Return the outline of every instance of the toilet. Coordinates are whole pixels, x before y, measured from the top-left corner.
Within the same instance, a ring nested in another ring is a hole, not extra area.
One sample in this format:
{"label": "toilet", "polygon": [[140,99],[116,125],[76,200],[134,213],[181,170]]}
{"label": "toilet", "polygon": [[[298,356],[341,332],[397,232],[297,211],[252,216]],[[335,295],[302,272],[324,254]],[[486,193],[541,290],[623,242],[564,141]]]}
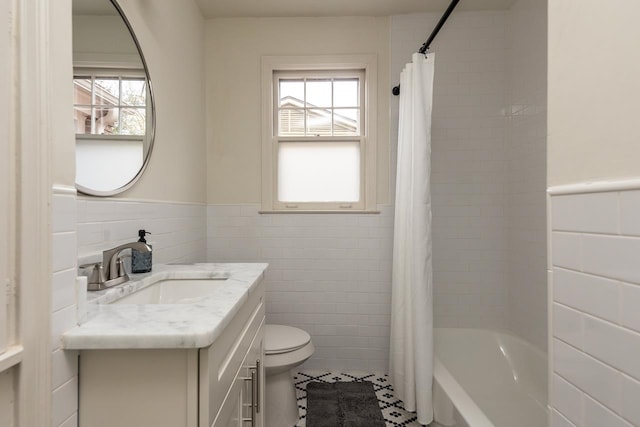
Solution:
{"label": "toilet", "polygon": [[306,361],[314,352],[314,347],[310,336],[306,331],[289,326],[266,324],[265,329],[265,350],[264,363],[266,379],[265,384],[265,415],[266,427],[290,427],[295,426],[298,420],[298,411],[297,400],[291,370]]}

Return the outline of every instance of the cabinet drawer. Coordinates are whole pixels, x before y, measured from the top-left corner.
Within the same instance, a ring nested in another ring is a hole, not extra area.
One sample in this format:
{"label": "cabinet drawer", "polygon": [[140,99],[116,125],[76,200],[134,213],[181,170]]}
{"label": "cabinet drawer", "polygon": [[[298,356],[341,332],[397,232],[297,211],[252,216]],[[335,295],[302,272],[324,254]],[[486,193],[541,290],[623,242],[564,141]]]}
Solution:
{"label": "cabinet drawer", "polygon": [[251,294],[249,300],[233,318],[223,333],[210,347],[200,350],[199,360],[200,368],[200,394],[199,398],[200,404],[200,410],[199,423],[201,427],[209,427],[217,415],[230,389],[254,338],[264,318],[265,312],[263,299],[265,286],[261,283],[257,290]]}

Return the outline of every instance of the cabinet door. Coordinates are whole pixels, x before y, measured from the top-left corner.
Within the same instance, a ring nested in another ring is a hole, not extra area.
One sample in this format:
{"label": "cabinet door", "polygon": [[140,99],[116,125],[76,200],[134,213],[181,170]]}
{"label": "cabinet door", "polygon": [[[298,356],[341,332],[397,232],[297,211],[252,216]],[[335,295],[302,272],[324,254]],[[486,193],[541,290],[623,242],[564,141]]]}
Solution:
{"label": "cabinet door", "polygon": [[264,371],[262,364],[264,325],[264,319],[250,344],[249,350],[244,358],[231,387],[220,409],[219,414],[212,427],[263,427],[263,407]]}
{"label": "cabinet door", "polygon": [[227,400],[229,390],[238,376],[246,378],[247,354],[250,352],[257,333],[264,321],[264,287],[261,283],[258,288],[250,295],[249,299],[240,309],[222,333],[211,346],[200,350],[199,427],[210,427],[214,422],[218,427],[219,412]]}
{"label": "cabinet door", "polygon": [[243,369],[252,380],[246,382],[243,392],[243,405],[244,427],[263,427],[264,421],[264,369],[263,365],[264,327],[264,320],[259,328],[248,352],[244,362]]}
{"label": "cabinet door", "polygon": [[235,380],[230,390],[226,400],[220,411],[219,415],[212,427],[243,427],[243,411],[242,407],[243,402],[242,400],[244,384],[245,382],[242,377],[238,376]]}

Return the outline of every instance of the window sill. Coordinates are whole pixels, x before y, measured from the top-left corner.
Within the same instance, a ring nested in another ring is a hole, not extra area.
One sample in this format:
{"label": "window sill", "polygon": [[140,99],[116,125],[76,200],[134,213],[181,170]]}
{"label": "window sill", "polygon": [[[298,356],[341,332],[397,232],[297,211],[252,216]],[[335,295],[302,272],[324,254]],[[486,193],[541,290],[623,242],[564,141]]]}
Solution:
{"label": "window sill", "polygon": [[14,345],[7,348],[6,347],[6,351],[0,354],[0,372],[6,371],[8,369],[18,364],[22,361],[23,347],[19,345]]}
{"label": "window sill", "polygon": [[288,209],[286,210],[261,210],[257,212],[260,214],[380,214],[380,210],[316,210]]}

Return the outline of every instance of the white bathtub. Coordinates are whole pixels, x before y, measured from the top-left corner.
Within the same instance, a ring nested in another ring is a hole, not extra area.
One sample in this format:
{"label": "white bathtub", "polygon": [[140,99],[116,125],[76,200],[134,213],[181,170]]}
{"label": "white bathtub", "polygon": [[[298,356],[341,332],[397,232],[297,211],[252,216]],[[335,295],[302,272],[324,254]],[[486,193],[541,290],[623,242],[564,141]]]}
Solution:
{"label": "white bathtub", "polygon": [[468,427],[543,427],[547,425],[547,362],[546,355],[535,347],[518,337],[505,333],[489,330],[473,329],[436,328],[434,338],[435,357],[434,364],[434,408],[436,421],[445,426]]}

